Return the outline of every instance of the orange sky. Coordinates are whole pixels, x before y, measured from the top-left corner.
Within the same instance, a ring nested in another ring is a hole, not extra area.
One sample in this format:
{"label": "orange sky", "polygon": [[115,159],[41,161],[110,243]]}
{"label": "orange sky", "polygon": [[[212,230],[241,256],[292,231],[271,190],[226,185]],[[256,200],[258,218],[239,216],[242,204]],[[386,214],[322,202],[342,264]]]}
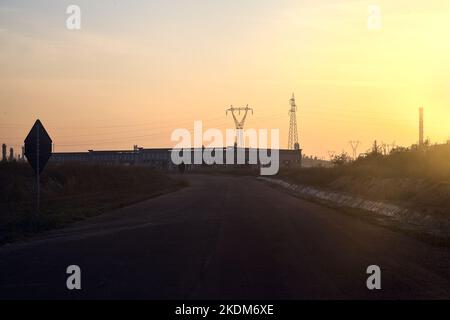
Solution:
{"label": "orange sky", "polygon": [[[420,105],[425,107],[425,136],[438,143],[449,139],[450,99],[450,2],[434,0],[358,1],[329,0],[317,1],[191,1],[146,1],[78,1],[82,11],[82,29],[70,32],[65,27],[67,1],[36,1],[18,4],[13,1],[0,1],[0,142],[18,147],[36,118],[40,118],[53,138],[57,152],[93,149],[131,149],[134,143],[146,147],[171,147],[170,132],[179,127],[192,128],[194,120],[204,120],[204,127],[233,128],[232,118],[224,114],[229,105],[242,106],[248,104],[256,110],[245,125],[250,128],[280,128],[281,147],[287,146],[289,97],[295,91],[299,108],[298,119],[301,145],[305,153],[326,157],[329,150],[351,152],[348,140],[360,140],[362,144],[358,151],[363,153],[375,140],[409,146],[418,140],[417,118]],[[368,30],[368,4],[378,4],[382,14],[382,30]]]}

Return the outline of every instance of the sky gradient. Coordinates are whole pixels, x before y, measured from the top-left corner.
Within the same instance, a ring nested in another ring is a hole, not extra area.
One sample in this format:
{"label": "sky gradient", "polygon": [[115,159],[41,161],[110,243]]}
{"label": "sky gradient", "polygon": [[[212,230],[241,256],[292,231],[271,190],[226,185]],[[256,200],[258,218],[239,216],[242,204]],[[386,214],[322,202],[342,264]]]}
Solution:
{"label": "sky gradient", "polygon": [[[300,142],[305,154],[327,157],[328,151],[351,151],[348,140],[359,140],[363,143],[357,152],[365,152],[375,140],[407,146],[418,141],[418,108],[423,105],[425,112],[425,135],[433,142],[443,142],[450,138],[450,2],[438,0],[355,1],[337,0],[307,1],[269,0],[120,1],[10,1],[0,0],[0,142],[19,148],[36,118],[40,118],[54,140],[56,151],[74,151],[92,149],[130,149],[135,144],[145,147],[171,147],[171,130],[182,127],[192,129],[194,120],[203,120],[205,128],[233,128],[232,118],[224,114],[229,105],[254,107],[255,113],[247,119],[247,128],[280,128],[281,147],[287,147],[289,98],[294,91],[297,99]],[[79,4],[82,14],[81,30],[73,31],[66,29],[66,9],[69,4]],[[381,7],[382,30],[367,29],[368,7],[371,3]]]}

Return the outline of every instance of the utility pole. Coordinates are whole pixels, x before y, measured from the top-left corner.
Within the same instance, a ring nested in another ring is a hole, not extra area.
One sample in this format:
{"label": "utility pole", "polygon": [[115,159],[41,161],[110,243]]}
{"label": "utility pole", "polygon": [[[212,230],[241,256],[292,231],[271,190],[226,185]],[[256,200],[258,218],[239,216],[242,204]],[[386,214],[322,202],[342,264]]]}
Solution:
{"label": "utility pole", "polygon": [[379,153],[379,149],[380,149],[377,143],[377,140],[374,140],[373,146],[373,150],[372,148],[374,154],[378,155]]}
{"label": "utility pole", "polygon": [[[245,106],[247,107],[241,107],[237,108],[232,106],[230,108],[226,110],[226,115],[227,115],[229,111],[232,114],[236,129],[236,143],[237,147],[244,147],[244,143],[243,130],[248,111],[251,111],[253,115],[253,109],[248,107],[248,105]],[[235,113],[236,111],[240,115],[241,111],[245,112],[243,118],[239,121]]]}
{"label": "utility pole", "polygon": [[36,128],[36,156],[37,172],[36,176],[37,190],[37,196],[36,213],[39,214],[40,208],[40,138],[39,131],[41,130],[40,126],[40,122],[38,122]]}
{"label": "utility pole", "polygon": [[423,146],[424,142],[424,120],[423,107],[420,107],[419,110],[419,146]]}
{"label": "utility pole", "polygon": [[357,156],[357,149],[361,142],[359,141],[349,141],[349,143],[352,149],[353,153],[353,159],[355,160]]}
{"label": "utility pole", "polygon": [[290,118],[289,132],[288,141],[288,149],[290,149],[299,150],[300,148],[298,140],[298,135],[297,126],[296,115],[297,107],[296,105],[294,93],[293,92],[292,97],[289,101],[290,101],[290,108],[289,112]]}

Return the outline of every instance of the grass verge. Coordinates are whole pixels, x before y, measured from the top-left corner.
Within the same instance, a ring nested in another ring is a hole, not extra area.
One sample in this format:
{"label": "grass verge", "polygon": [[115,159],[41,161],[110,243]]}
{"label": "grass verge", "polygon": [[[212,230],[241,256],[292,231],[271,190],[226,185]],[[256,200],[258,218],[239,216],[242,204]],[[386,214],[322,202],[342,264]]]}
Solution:
{"label": "grass verge", "polygon": [[59,228],[78,221],[118,208],[151,198],[164,193],[174,191],[187,185],[186,180],[168,175],[147,167],[129,166],[93,166],[73,164],[56,165],[50,166],[44,171],[41,177],[41,199],[40,212],[36,213],[36,183],[34,174],[27,163],[0,163],[0,244],[9,242],[51,229]]}

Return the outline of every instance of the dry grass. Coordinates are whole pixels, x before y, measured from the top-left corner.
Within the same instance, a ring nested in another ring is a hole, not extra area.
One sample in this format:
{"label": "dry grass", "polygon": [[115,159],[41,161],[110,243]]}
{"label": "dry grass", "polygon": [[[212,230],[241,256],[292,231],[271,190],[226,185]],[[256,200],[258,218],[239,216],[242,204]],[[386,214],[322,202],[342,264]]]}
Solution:
{"label": "dry grass", "polygon": [[385,156],[377,153],[373,153],[349,163],[329,168],[316,168],[285,170],[280,172],[280,176],[296,183],[316,186],[359,195],[372,199],[389,201],[394,202],[434,214],[444,214],[450,217],[450,144],[420,148],[398,149]]}
{"label": "dry grass", "polygon": [[40,214],[36,216],[36,185],[34,173],[27,163],[0,163],[0,243],[45,230],[55,228],[126,205],[149,198],[157,194],[170,191],[186,185],[185,181],[173,178],[160,172],[144,167],[106,166],[91,166],[71,164],[48,166],[41,177],[41,207]]}

